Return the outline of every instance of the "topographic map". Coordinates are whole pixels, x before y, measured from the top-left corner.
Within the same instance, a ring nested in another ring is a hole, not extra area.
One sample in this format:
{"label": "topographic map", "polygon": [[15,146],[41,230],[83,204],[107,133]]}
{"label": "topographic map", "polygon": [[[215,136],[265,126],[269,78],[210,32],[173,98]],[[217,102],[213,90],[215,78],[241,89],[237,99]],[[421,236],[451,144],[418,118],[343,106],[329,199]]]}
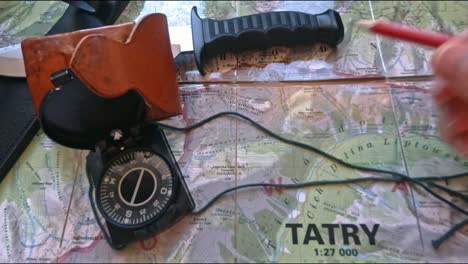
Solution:
{"label": "topographic map", "polygon": [[[0,204],[2,227],[0,231],[0,262],[462,262],[467,260],[468,228],[460,229],[436,251],[430,243],[463,219],[463,215],[443,204],[418,187],[404,183],[360,183],[286,190],[278,188],[255,188],[240,190],[225,196],[200,215],[186,217],[170,229],[148,240],[134,243],[119,251],[111,249],[105,241],[92,213],[87,195],[89,186],[85,173],[86,152],[57,145],[40,131],[0,185]],[[440,139],[438,112],[431,99],[430,60],[432,49],[370,35],[352,26],[355,20],[385,18],[428,29],[454,33],[462,31],[468,23],[468,3],[457,1],[431,2],[375,1],[285,2],[232,2],[132,2],[119,21],[131,21],[151,12],[166,12],[170,28],[183,30],[190,22],[190,8],[196,4],[204,17],[227,18],[259,12],[284,10],[319,13],[329,8],[339,11],[345,25],[345,39],[336,49],[319,44],[308,47],[277,47],[267,50],[225,55],[211,61],[207,67],[211,72],[202,78],[190,62],[178,68],[183,110],[183,115],[163,121],[176,126],[187,126],[220,111],[236,111],[246,115],[282,136],[312,145],[353,164],[396,171],[415,177],[445,175],[468,171],[468,162],[457,155],[452,148]],[[226,188],[241,184],[258,182],[285,183],[378,176],[345,168],[313,153],[275,140],[243,121],[228,117],[215,120],[187,134],[171,132],[166,134],[193,197],[198,207]],[[0,8],[1,46],[15,44],[25,37],[44,34],[63,13],[67,5],[59,2],[27,1],[23,3],[2,2]],[[450,188],[468,193],[468,182],[464,179],[439,182]],[[439,194],[465,208],[467,203],[444,193]],[[12,15],[21,11],[27,19]]]}

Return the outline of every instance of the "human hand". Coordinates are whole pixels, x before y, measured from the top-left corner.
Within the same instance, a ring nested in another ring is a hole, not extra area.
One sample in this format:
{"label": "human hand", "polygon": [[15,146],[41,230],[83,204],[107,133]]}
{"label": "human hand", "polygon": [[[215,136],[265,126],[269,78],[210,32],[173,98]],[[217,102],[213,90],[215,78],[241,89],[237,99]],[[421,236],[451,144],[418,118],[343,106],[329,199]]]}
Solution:
{"label": "human hand", "polygon": [[439,123],[441,135],[443,139],[450,144],[463,156],[468,156],[468,29],[466,31],[443,44],[434,53],[432,59],[432,66],[436,79],[433,96],[435,102],[439,105],[441,114]]}

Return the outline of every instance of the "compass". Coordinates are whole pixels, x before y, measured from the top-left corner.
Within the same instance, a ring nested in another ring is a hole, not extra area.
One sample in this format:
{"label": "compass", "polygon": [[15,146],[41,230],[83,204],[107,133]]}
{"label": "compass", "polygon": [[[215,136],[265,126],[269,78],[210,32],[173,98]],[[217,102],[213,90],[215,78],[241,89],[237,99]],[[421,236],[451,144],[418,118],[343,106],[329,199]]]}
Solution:
{"label": "compass", "polygon": [[86,171],[93,187],[90,197],[93,209],[95,202],[97,210],[92,209],[97,218],[103,217],[106,222],[106,241],[117,250],[134,241],[147,239],[169,228],[184,216],[192,211],[194,204],[179,167],[163,132],[156,124],[146,124],[129,135],[128,130],[114,135],[112,140],[102,143],[104,147],[88,153]]}
{"label": "compass", "polygon": [[116,225],[124,227],[137,227],[142,226],[157,219],[166,209],[172,198],[173,193],[174,177],[171,167],[164,157],[156,153],[150,149],[131,149],[120,153],[112,160],[106,169],[101,181],[97,187],[97,204],[106,219]]}

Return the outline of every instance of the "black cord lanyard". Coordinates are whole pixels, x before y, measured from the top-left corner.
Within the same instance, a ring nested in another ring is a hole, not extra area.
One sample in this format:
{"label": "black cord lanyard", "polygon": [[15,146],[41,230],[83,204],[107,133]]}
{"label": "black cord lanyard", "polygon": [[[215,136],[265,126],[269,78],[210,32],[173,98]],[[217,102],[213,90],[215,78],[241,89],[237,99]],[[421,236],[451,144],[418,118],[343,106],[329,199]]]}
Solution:
{"label": "black cord lanyard", "polygon": [[[429,188],[434,187],[451,195],[456,196],[468,202],[468,197],[462,193],[434,183],[433,181],[445,180],[459,178],[468,176],[468,172],[450,175],[440,176],[417,177],[413,178],[398,172],[355,165],[344,161],[321,150],[312,146],[285,138],[264,127],[248,117],[236,112],[220,112],[197,123],[191,126],[182,128],[176,127],[161,123],[156,123],[160,128],[168,130],[183,132],[187,132],[202,126],[207,123],[222,116],[234,116],[246,120],[259,130],[272,137],[284,142],[316,153],[343,166],[353,169],[367,172],[390,175],[390,177],[379,177],[353,178],[341,180],[329,180],[311,181],[300,183],[283,184],[265,183],[255,183],[236,186],[225,190],[217,194],[204,205],[196,210],[192,211],[192,214],[199,214],[204,212],[215,202],[224,195],[235,190],[257,187],[278,187],[292,189],[315,186],[343,184],[366,182],[398,182],[407,181],[421,187],[433,196],[463,214],[468,216],[468,211],[451,202]],[[432,244],[435,249],[439,248],[441,244],[453,235],[458,230],[468,223],[468,218],[463,221],[455,225],[438,239],[432,241]],[[99,226],[103,231],[103,235],[111,246],[112,242],[108,233],[104,231],[103,226],[98,217],[93,198],[94,183],[89,176],[90,184],[90,189],[89,194],[92,208]]]}

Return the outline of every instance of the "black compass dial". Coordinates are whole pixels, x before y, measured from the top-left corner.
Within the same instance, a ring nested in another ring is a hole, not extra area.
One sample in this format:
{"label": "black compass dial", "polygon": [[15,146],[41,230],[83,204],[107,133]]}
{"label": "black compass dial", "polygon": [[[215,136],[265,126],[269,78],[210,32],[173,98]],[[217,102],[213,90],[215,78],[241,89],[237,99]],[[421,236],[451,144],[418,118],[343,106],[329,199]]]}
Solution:
{"label": "black compass dial", "polygon": [[169,164],[163,157],[147,149],[140,149],[136,150],[130,150],[123,152],[111,161],[105,172],[97,189],[97,202],[100,209],[106,219],[114,224],[127,227],[135,227],[144,225],[158,218],[170,202],[173,192],[174,177]]}

